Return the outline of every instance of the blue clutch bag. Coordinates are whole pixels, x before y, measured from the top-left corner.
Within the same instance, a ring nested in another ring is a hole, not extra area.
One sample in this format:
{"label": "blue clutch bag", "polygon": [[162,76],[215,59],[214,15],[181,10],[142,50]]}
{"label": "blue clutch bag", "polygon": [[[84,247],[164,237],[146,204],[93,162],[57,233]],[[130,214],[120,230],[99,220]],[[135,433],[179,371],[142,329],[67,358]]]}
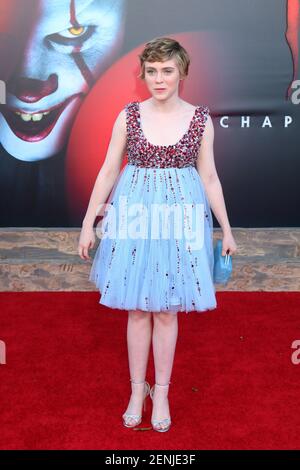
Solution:
{"label": "blue clutch bag", "polygon": [[213,277],[214,283],[219,284],[226,284],[231,277],[232,269],[232,259],[231,255],[227,254],[224,256],[222,256],[222,240],[218,239],[214,247],[214,262]]}

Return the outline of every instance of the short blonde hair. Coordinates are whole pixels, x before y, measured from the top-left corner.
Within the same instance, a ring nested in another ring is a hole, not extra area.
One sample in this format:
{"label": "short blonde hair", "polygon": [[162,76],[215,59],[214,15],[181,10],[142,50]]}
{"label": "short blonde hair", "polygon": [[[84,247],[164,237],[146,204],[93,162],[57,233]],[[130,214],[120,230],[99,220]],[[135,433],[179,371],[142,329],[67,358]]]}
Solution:
{"label": "short blonde hair", "polygon": [[190,63],[190,58],[187,52],[181,44],[177,41],[171,38],[165,37],[157,37],[146,43],[144,49],[142,53],[138,55],[140,62],[141,68],[141,72],[138,77],[144,80],[145,76],[145,61],[152,62],[157,62],[155,61],[163,62],[173,58],[175,58],[179,69],[181,78],[188,76],[188,71]]}

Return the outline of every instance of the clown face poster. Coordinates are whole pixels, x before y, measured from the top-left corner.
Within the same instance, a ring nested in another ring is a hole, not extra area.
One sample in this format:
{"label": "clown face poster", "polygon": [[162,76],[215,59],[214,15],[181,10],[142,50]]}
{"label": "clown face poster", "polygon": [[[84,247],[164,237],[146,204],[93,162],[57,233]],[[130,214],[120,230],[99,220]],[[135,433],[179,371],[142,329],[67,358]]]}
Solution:
{"label": "clown face poster", "polygon": [[299,30],[300,0],[270,0],[249,2],[245,0],[187,0],[184,4],[178,0],[29,0],[0,0],[0,204],[1,226],[28,227],[77,227],[81,225],[94,183],[105,157],[114,120],[128,101],[147,99],[148,94],[145,84],[138,77],[140,70],[138,55],[147,41],[155,37],[168,36],[179,40],[191,56],[190,74],[180,88],[180,97],[191,103],[209,105],[215,128],[214,152],[216,164],[226,197],[232,226],[243,227],[299,226],[298,206],[299,142]]}

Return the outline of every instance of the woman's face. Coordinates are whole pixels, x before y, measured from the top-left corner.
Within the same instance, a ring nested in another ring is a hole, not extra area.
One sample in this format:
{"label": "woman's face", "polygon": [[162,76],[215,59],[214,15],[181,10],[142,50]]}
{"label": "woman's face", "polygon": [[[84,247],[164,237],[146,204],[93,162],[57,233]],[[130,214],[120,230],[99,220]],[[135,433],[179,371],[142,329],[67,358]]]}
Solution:
{"label": "woman's face", "polygon": [[171,95],[178,94],[178,88],[181,78],[179,69],[177,64],[176,59],[170,59],[163,62],[151,62],[145,61],[144,65],[145,69],[145,81],[149,91],[154,98],[161,101],[168,99]]}

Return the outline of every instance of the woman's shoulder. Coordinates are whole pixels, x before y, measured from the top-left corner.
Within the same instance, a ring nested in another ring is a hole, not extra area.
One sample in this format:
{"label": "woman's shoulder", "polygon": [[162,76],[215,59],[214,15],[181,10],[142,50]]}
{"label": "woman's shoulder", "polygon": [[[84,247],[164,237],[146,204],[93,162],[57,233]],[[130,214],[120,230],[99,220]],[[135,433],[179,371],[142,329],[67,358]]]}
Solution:
{"label": "woman's shoulder", "polygon": [[123,110],[124,110],[132,108],[137,106],[138,102],[137,100],[133,100],[128,102],[124,105]]}
{"label": "woman's shoulder", "polygon": [[196,105],[196,109],[197,108],[202,112],[207,112],[209,113],[210,111],[209,106],[207,104],[203,103]]}
{"label": "woman's shoulder", "polygon": [[197,104],[193,105],[193,104],[188,102],[184,102],[186,106],[187,110],[196,111],[194,112],[198,111],[202,113],[208,113],[209,115],[210,110],[208,106],[204,103],[200,104]]}
{"label": "woman's shoulder", "polygon": [[131,102],[127,102],[123,107],[121,112],[127,117],[132,116],[132,117],[136,115],[138,108],[138,101],[129,101]]}
{"label": "woman's shoulder", "polygon": [[210,113],[210,108],[207,106],[209,105],[203,104],[200,107],[201,113],[208,117],[209,117]]}

